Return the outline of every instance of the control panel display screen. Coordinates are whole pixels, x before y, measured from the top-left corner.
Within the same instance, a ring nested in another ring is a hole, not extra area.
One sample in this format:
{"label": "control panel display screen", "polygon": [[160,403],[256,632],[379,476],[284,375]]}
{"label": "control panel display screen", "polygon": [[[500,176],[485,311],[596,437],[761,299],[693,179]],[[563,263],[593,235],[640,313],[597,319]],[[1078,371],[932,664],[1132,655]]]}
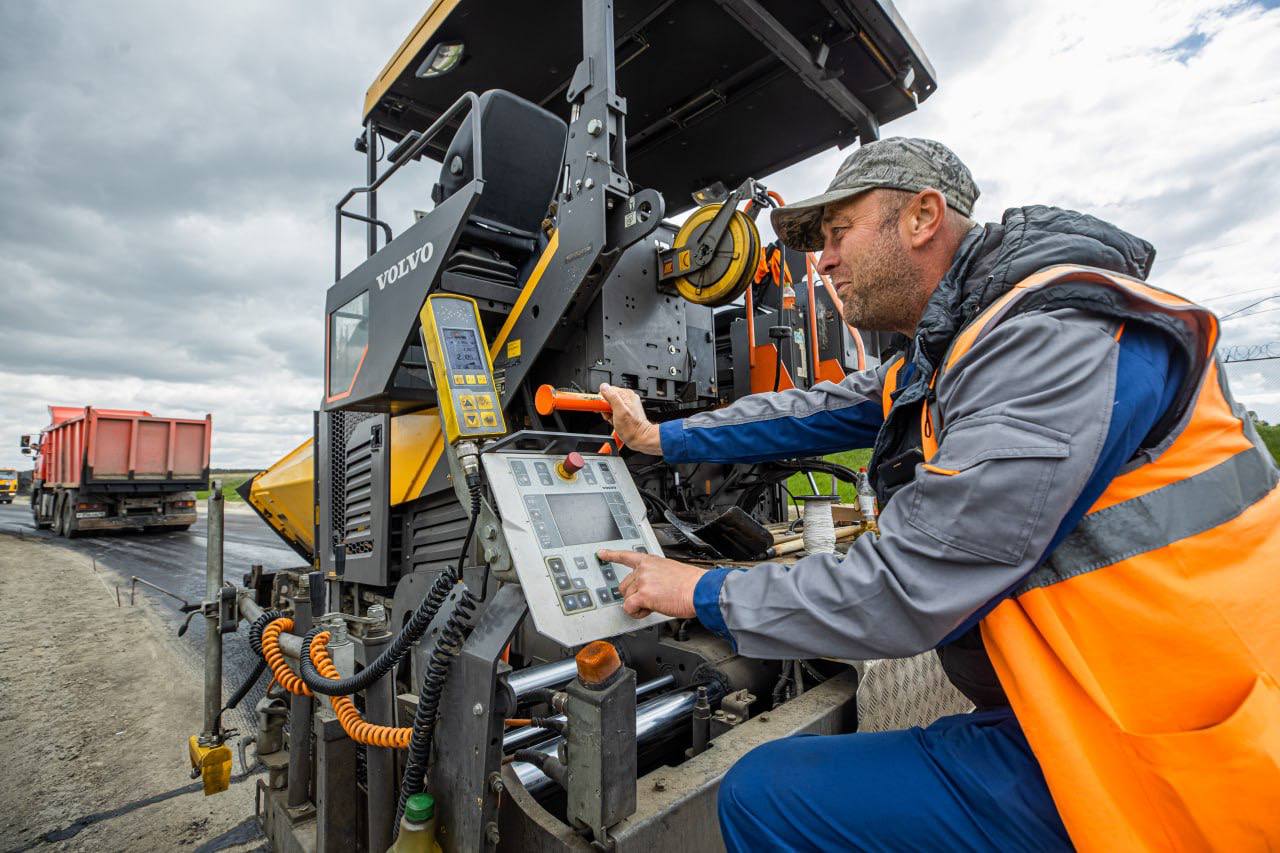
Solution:
{"label": "control panel display screen", "polygon": [[467,328],[446,328],[441,329],[448,363],[450,371],[467,372],[482,372],[486,370],[486,366],[475,330]]}
{"label": "control panel display screen", "polygon": [[569,546],[588,543],[613,541],[623,538],[609,506],[603,495],[599,493],[579,494],[550,494],[546,496],[553,519],[560,532],[564,545]]}

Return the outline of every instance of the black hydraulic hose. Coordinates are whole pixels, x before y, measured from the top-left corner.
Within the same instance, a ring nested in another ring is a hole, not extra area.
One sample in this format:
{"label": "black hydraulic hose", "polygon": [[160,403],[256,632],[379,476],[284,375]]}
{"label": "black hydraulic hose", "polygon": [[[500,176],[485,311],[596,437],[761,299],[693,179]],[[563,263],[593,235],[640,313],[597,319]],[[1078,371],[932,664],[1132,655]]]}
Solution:
{"label": "black hydraulic hose", "polygon": [[233,693],[219,713],[219,717],[228,710],[233,709],[246,697],[252,688],[266,671],[267,667],[261,646],[262,633],[268,623],[286,615],[276,610],[266,610],[251,624],[248,633],[248,639],[251,648],[259,660],[251,673]]}
{"label": "black hydraulic hose", "polygon": [[[481,601],[464,586],[457,606],[436,639],[424,675],[413,722],[411,738],[401,785],[393,834],[398,835],[398,828],[409,797],[423,791],[438,714],[440,700],[454,658],[459,652],[465,638],[464,631],[470,615]],[[448,590],[460,582],[463,562],[472,539],[481,506],[479,477],[469,481],[471,504],[471,515],[457,564],[442,571],[440,577],[449,579]]]}

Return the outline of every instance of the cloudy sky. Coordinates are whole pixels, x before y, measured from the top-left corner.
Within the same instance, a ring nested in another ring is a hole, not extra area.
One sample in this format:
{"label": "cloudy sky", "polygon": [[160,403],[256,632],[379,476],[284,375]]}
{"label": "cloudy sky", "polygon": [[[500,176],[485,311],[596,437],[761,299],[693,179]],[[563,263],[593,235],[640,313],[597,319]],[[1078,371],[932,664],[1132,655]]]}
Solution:
{"label": "cloudy sky", "polygon": [[[331,277],[332,202],[363,175],[363,159],[352,151],[365,88],[426,6],[423,2],[121,2],[0,0],[0,465],[22,465],[17,436],[43,426],[47,403],[143,408],[162,414],[215,417],[214,465],[264,467],[305,437],[320,395],[323,295]],[[995,220],[1007,206],[1044,202],[1092,212],[1152,241],[1160,251],[1152,281],[1210,304],[1224,317],[1280,290],[1280,0],[1077,0],[1071,3],[1017,0],[903,0],[897,5],[938,70],[939,90],[917,114],[888,126],[884,133],[930,136],[947,142],[969,163],[983,190],[975,216]],[[1230,369],[1236,394],[1272,421],[1280,419],[1280,361],[1261,361]],[[1280,298],[1224,319],[1224,342],[1243,345],[1280,341]],[[772,177],[771,186],[793,199],[822,190],[844,154],[832,150]],[[422,173],[381,205],[398,231],[424,203],[432,175]]]}

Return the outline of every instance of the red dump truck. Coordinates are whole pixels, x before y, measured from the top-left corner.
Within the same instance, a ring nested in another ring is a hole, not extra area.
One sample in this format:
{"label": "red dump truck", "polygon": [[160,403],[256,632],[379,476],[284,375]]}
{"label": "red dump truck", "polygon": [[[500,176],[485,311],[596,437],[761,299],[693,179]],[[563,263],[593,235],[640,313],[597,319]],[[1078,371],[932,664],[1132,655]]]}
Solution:
{"label": "red dump truck", "polygon": [[50,422],[33,442],[31,436],[22,436],[23,453],[36,453],[31,502],[33,518],[38,528],[52,528],[58,535],[73,537],[85,532],[125,528],[184,530],[196,521],[195,491],[208,486],[212,418],[194,419],[156,417],[145,411],[49,406]]}

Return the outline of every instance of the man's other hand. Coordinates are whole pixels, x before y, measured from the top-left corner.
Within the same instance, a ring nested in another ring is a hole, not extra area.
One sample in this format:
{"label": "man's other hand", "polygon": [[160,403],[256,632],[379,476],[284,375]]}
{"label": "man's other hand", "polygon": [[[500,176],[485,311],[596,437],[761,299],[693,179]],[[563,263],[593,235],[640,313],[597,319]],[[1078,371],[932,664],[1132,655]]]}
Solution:
{"label": "man's other hand", "polygon": [[600,384],[599,393],[611,406],[612,414],[601,414],[606,421],[610,422],[625,445],[638,452],[660,456],[662,452],[660,435],[658,426],[649,421],[645,412],[639,395],[634,391],[605,384]]}
{"label": "man's other hand", "polygon": [[602,550],[597,553],[601,560],[628,566],[631,570],[618,586],[623,598],[624,612],[638,619],[643,618],[654,612],[678,618],[692,618],[696,616],[694,604],[694,589],[705,570],[655,555],[631,551]]}

